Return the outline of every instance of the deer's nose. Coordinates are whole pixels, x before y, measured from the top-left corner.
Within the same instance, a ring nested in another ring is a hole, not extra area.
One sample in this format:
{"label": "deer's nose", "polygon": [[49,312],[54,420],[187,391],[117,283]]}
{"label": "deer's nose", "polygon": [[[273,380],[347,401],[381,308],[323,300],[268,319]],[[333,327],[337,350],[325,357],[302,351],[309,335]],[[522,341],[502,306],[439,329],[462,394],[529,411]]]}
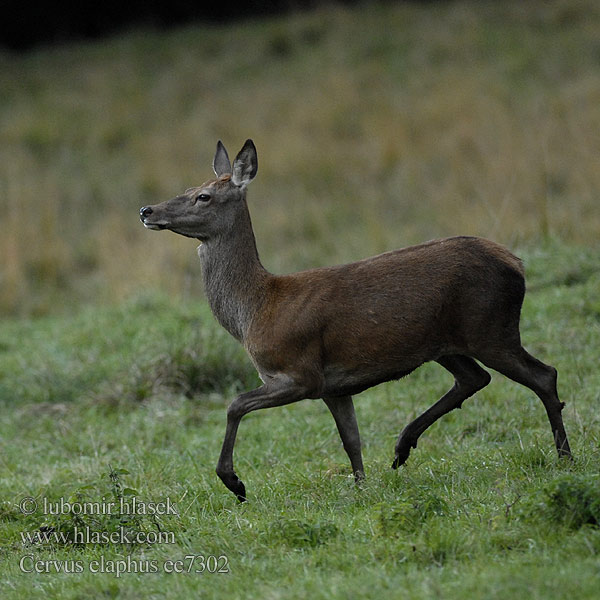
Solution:
{"label": "deer's nose", "polygon": [[153,211],[151,207],[147,206],[146,207],[142,207],[140,210],[140,217],[143,218],[147,217],[152,214]]}

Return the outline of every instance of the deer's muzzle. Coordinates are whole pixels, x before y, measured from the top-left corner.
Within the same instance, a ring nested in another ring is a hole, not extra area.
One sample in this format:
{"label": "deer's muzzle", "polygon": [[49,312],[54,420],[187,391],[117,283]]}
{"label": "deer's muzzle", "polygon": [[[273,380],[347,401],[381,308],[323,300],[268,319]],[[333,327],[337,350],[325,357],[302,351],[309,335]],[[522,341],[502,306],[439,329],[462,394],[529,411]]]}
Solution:
{"label": "deer's muzzle", "polygon": [[166,228],[166,223],[159,221],[153,222],[149,220],[149,219],[153,213],[153,209],[149,206],[145,206],[140,209],[140,219],[144,226],[149,229],[156,230],[161,230]]}

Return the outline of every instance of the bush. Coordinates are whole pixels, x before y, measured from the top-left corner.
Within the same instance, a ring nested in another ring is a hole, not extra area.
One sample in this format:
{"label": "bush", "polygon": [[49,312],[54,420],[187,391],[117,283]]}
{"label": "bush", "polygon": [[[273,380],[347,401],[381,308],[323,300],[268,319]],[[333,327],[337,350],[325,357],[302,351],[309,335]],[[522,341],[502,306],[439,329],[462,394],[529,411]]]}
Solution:
{"label": "bush", "polygon": [[529,517],[541,518],[564,525],[572,529],[577,529],[585,525],[600,526],[600,477],[593,475],[566,474],[550,482],[537,494],[525,503],[525,512]]}

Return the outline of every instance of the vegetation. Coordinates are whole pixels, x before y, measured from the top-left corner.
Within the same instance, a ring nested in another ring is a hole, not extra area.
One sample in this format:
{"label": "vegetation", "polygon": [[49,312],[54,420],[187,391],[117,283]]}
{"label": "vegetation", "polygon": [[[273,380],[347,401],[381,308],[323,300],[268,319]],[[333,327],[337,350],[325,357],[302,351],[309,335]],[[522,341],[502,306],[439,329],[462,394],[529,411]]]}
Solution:
{"label": "vegetation", "polygon": [[[397,598],[596,598],[600,558],[600,429],[599,402],[600,298],[598,186],[600,13],[594,2],[458,3],[324,9],[285,20],[273,19],[222,27],[191,26],[164,34],[144,30],[106,41],[0,57],[0,203],[4,227],[0,242],[0,587],[2,598]],[[136,211],[208,177],[216,139],[237,145],[253,136],[259,151],[259,176],[248,192],[259,245],[266,266],[277,272],[348,260],[441,235],[478,234],[504,242],[524,258],[529,280],[521,327],[525,347],[559,370],[559,387],[575,462],[557,461],[543,405],[528,390],[501,377],[426,432],[404,468],[390,470],[397,433],[452,385],[446,371],[427,364],[403,381],[381,385],[356,397],[356,409],[363,440],[367,481],[356,489],[331,416],[321,401],[308,401],[245,417],[236,447],[236,465],[247,486],[250,501],[240,506],[214,474],[230,399],[259,382],[242,348],[217,325],[200,297],[198,264],[192,241],[143,230]],[[132,512],[134,499],[146,512]]]}
{"label": "vegetation", "polygon": [[[0,421],[2,435],[0,537],[2,595],[6,598],[37,597],[78,598],[85,596],[129,598],[234,597],[300,598],[395,597],[401,587],[406,598],[505,598],[595,598],[600,538],[600,420],[597,409],[600,379],[596,362],[600,325],[600,272],[594,269],[597,253],[550,245],[524,256],[531,272],[531,290],[524,305],[523,336],[527,347],[559,368],[559,391],[566,402],[565,419],[576,462],[557,461],[543,405],[527,390],[497,375],[491,385],[428,431],[406,465],[397,472],[390,469],[395,438],[404,425],[441,395],[452,382],[445,371],[428,364],[401,382],[382,385],[357,397],[356,407],[363,438],[367,481],[357,490],[333,422],[324,404],[313,400],[248,416],[243,422],[236,451],[238,469],[248,485],[249,501],[240,506],[213,473],[225,425],[225,405],[240,390],[256,386],[254,371],[236,342],[221,331],[204,306],[147,295],[112,308],[82,310],[76,315],[4,322],[0,329],[0,393],[3,405]],[[119,498],[130,504],[134,496],[140,504],[172,502],[178,514],[132,515],[120,507]],[[75,507],[93,503],[100,507],[115,503],[113,514],[83,514],[76,508],[44,510],[44,502],[56,508],[61,501]],[[229,573],[197,573],[200,555],[227,566]],[[123,532],[129,537],[110,543],[92,537]],[[167,573],[173,561],[183,561],[184,573]],[[63,569],[82,569],[74,574],[55,573],[57,563]],[[38,509],[30,515],[26,498],[34,498]],[[549,280],[548,263],[555,265],[555,277]]]}

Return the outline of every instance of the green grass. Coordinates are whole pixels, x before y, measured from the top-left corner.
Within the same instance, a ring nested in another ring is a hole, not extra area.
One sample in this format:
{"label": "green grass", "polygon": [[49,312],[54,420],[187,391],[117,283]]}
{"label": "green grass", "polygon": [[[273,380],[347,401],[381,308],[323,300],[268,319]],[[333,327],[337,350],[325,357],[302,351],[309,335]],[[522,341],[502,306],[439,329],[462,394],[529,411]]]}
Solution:
{"label": "green grass", "polygon": [[[75,315],[4,321],[0,327],[0,381],[2,454],[0,460],[0,582],[3,598],[37,597],[60,598],[102,597],[127,598],[237,597],[296,598],[397,597],[399,588],[405,598],[595,598],[600,565],[600,436],[597,357],[600,328],[600,278],[596,251],[555,243],[523,250],[531,282],[523,313],[523,341],[534,354],[559,368],[559,392],[567,404],[564,415],[576,462],[558,462],[542,405],[529,391],[495,374],[493,383],[425,433],[407,464],[397,472],[390,469],[395,439],[402,427],[441,395],[452,381],[438,365],[425,365],[408,378],[371,389],[355,399],[363,439],[367,481],[357,490],[330,415],[321,402],[311,401],[250,415],[243,420],[236,450],[237,468],[248,487],[249,501],[240,506],[213,473],[224,429],[226,404],[240,391],[258,384],[244,351],[218,327],[204,304],[177,302],[149,294],[112,308],[85,308]],[[43,503],[114,503],[134,497],[143,503],[171,501],[179,513],[129,516],[118,509],[112,514],[44,514]],[[138,536],[132,543],[81,542],[73,535],[88,528],[99,536],[121,531]],[[182,569],[202,567],[198,556],[214,556],[230,573],[166,573],[178,560]],[[35,498],[39,510],[25,515],[18,504],[25,498]],[[39,568],[81,570],[75,573],[34,573],[34,560]],[[51,540],[54,534],[65,534],[69,541]],[[27,531],[39,539],[22,540]]]}

